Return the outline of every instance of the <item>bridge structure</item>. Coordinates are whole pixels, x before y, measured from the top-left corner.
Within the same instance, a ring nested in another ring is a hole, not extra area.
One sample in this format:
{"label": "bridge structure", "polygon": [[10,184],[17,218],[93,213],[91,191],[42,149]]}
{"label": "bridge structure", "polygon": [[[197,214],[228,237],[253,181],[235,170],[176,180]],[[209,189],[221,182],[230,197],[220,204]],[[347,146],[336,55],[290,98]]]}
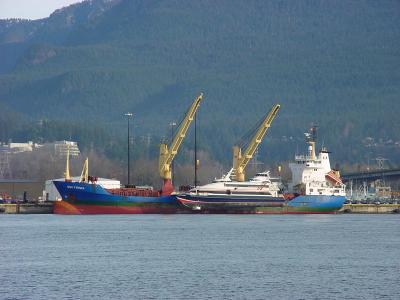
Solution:
{"label": "bridge structure", "polygon": [[374,181],[380,179],[395,180],[400,179],[400,168],[396,169],[380,169],[368,171],[360,172],[356,172],[352,173],[342,174],[341,177],[344,182],[350,182],[351,180],[356,181],[368,181],[366,182]]}
{"label": "bridge structure", "polygon": [[387,198],[393,198],[400,199],[399,183],[400,177],[400,168],[396,169],[377,169],[368,171],[349,173],[341,175],[342,181],[346,183],[348,195],[350,198],[367,199],[369,194],[369,186],[373,187],[374,192],[373,193],[374,197],[379,196],[383,196]]}

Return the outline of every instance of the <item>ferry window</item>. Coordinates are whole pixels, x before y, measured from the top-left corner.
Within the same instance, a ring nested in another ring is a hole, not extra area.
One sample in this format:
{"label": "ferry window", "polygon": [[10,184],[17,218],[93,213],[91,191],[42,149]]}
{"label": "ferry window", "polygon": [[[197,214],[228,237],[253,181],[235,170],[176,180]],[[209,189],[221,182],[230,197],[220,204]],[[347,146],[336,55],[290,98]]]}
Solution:
{"label": "ferry window", "polygon": [[310,192],[313,192],[313,189],[310,189]]}

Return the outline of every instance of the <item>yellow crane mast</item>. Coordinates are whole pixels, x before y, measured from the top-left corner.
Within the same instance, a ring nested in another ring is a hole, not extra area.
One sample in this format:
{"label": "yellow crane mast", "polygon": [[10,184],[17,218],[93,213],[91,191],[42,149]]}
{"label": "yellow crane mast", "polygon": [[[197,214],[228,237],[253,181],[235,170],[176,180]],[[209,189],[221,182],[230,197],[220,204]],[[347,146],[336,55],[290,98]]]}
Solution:
{"label": "yellow crane mast", "polygon": [[86,160],[85,160],[81,174],[80,181],[82,181],[88,183],[89,181],[89,162],[87,157]]}
{"label": "yellow crane mast", "polygon": [[71,181],[70,172],[70,162],[69,158],[70,154],[69,144],[67,144],[67,150],[66,163],[65,174],[64,172],[65,177],[65,181]]}
{"label": "yellow crane mast", "polygon": [[258,146],[262,141],[267,131],[278,112],[280,108],[279,103],[273,106],[270,112],[266,115],[258,129],[249,144],[243,155],[240,146],[233,146],[233,173],[237,181],[243,182],[245,179],[245,169],[247,165],[252,158]]}
{"label": "yellow crane mast", "polygon": [[162,195],[168,195],[173,192],[173,188],[171,180],[172,178],[171,164],[177,153],[185,137],[190,125],[193,120],[203,96],[202,92],[194,101],[192,104],[173,139],[170,146],[165,143],[161,143],[160,147],[159,164],[159,171],[160,175],[164,180],[162,191]]}

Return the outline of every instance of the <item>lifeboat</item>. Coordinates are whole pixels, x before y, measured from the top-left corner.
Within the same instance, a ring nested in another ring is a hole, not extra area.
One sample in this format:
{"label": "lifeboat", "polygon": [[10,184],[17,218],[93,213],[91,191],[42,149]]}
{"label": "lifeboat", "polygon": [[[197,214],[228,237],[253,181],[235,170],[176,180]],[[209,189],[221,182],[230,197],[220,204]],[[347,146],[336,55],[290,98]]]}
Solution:
{"label": "lifeboat", "polygon": [[343,183],[340,177],[335,171],[332,170],[326,174],[325,177],[327,180],[335,185],[342,185]]}

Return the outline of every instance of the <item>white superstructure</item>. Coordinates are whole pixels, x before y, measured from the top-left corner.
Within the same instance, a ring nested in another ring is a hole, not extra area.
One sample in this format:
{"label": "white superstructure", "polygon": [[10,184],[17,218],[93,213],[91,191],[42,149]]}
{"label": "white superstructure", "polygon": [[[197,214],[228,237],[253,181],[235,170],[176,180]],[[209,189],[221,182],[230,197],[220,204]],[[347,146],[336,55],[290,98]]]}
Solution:
{"label": "white superstructure", "polygon": [[309,134],[306,135],[308,139],[309,147],[308,155],[295,155],[295,162],[289,164],[292,174],[292,181],[289,185],[289,190],[298,193],[308,195],[325,195],[346,196],[345,187],[340,178],[339,172],[331,169],[329,157],[329,152],[324,148],[320,151],[318,155],[315,155],[315,135],[314,131],[317,129],[312,128],[313,137]]}

